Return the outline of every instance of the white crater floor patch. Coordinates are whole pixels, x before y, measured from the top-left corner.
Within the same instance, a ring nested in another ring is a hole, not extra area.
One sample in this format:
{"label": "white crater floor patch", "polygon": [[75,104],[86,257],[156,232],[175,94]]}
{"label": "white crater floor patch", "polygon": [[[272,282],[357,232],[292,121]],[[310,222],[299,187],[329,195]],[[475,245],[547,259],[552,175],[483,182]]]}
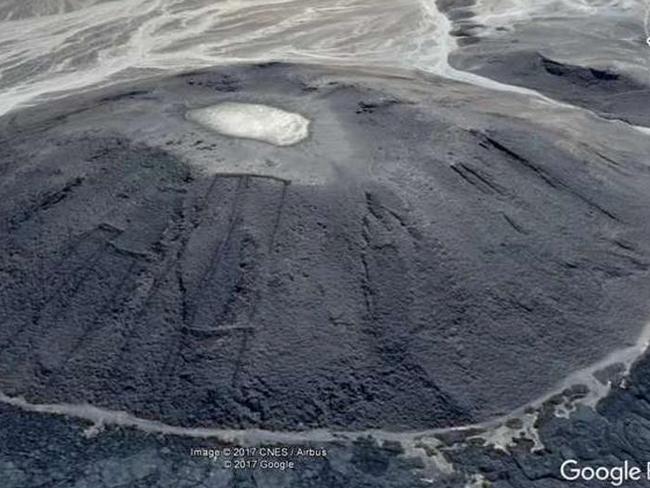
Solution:
{"label": "white crater floor patch", "polygon": [[224,135],[258,140],[279,146],[287,146],[295,144],[305,139],[309,134],[309,127],[310,121],[301,115],[266,105],[234,102],[225,102],[217,105],[190,111],[187,115],[189,119]]}

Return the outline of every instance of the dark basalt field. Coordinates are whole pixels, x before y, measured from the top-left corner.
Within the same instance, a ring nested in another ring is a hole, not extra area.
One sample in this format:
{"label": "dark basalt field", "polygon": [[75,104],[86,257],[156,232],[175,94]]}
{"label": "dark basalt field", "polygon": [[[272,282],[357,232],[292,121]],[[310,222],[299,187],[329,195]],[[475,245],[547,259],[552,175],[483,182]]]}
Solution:
{"label": "dark basalt field", "polygon": [[629,76],[610,69],[600,69],[558,62],[545,56],[537,51],[524,49],[510,52],[491,52],[478,54],[478,49],[466,48],[466,51],[453,58],[456,66],[508,84],[532,88],[554,99],[591,110],[604,118],[617,119],[630,123],[645,126],[650,125],[650,90],[647,85]]}
{"label": "dark basalt field", "polygon": [[[218,443],[208,440],[195,440],[170,436],[154,436],[133,430],[108,428],[100,437],[86,439],[80,435],[81,425],[64,418],[28,413],[4,405],[0,407],[2,418],[12,420],[5,423],[5,435],[0,437],[1,471],[5,488],[40,486],[87,488],[122,486],[132,488],[205,486],[210,488],[263,487],[336,488],[343,486],[360,487],[421,488],[433,486],[447,488],[471,487],[508,488],[587,488],[611,486],[608,482],[566,481],[559,478],[560,464],[567,459],[579,459],[584,466],[621,466],[624,460],[635,466],[645,466],[649,456],[650,428],[650,381],[649,361],[645,356],[631,372],[628,389],[615,389],[596,409],[580,408],[568,418],[554,417],[552,406],[543,409],[537,424],[544,451],[532,453],[530,441],[523,440],[506,452],[448,435],[443,452],[455,469],[450,473],[438,472],[427,466],[426,460],[402,448],[399,443],[385,442],[361,436],[352,443],[329,443],[327,459],[300,460],[297,469],[272,473],[262,470],[224,470],[221,464],[189,457],[188,451],[195,446],[217,447]],[[625,482],[624,486],[639,488],[647,486],[646,480]]]}
{"label": "dark basalt field", "polygon": [[[75,97],[3,117],[0,135],[0,390],[36,402],[88,403],[178,425],[294,429],[316,427],[410,429],[467,424],[501,414],[534,399],[572,371],[603,357],[608,351],[634,343],[650,312],[650,224],[650,170],[637,156],[642,146],[621,151],[597,137],[578,141],[544,128],[491,112],[489,98],[466,101],[458,85],[278,64],[216,69]],[[184,119],[186,110],[227,100],[264,103],[300,113],[312,120],[310,139],[290,148],[222,137]]]}

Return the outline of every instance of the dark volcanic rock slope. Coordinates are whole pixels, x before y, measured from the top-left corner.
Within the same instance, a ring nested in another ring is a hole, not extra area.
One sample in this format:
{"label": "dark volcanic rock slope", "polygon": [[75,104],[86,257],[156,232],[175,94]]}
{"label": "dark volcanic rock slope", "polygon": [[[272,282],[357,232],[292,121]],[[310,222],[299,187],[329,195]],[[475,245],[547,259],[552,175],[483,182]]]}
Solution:
{"label": "dark volcanic rock slope", "polygon": [[647,5],[631,3],[627,5],[595,4],[586,9],[563,2],[551,16],[541,10],[533,3],[510,9],[495,5],[493,11],[486,5],[476,5],[475,0],[437,0],[437,5],[452,22],[451,34],[459,48],[449,56],[450,65],[464,72],[470,72],[512,86],[518,86],[534,90],[553,99],[598,113],[602,117],[619,120],[644,127],[650,126],[650,88],[648,84],[648,55],[647,28],[642,20],[647,17]]}
{"label": "dark volcanic rock slope", "polygon": [[[36,402],[91,403],[177,424],[293,428],[320,426],[409,428],[461,424],[494,415],[528,401],[570,372],[633,340],[648,316],[650,174],[638,155],[645,147],[603,150],[601,141],[559,140],[543,128],[475,111],[470,125],[457,122],[465,106],[457,86],[427,85],[396,78],[382,80],[282,65],[226,69],[147,83],[121,92],[95,94],[4,117],[0,133],[0,388]],[[225,100],[262,102],[302,113],[313,120],[310,139],[294,147],[278,148],[260,142],[223,138],[184,119],[185,110]]]}
{"label": "dark volcanic rock slope", "polygon": [[492,47],[496,52],[476,54],[484,47],[483,43],[480,47],[470,48],[453,58],[455,66],[505,83],[534,89],[554,99],[592,110],[607,118],[616,119],[646,127],[650,124],[650,88],[630,76],[611,68],[598,69],[559,61],[546,56],[537,51],[523,49],[510,52],[499,50],[497,46]]}

